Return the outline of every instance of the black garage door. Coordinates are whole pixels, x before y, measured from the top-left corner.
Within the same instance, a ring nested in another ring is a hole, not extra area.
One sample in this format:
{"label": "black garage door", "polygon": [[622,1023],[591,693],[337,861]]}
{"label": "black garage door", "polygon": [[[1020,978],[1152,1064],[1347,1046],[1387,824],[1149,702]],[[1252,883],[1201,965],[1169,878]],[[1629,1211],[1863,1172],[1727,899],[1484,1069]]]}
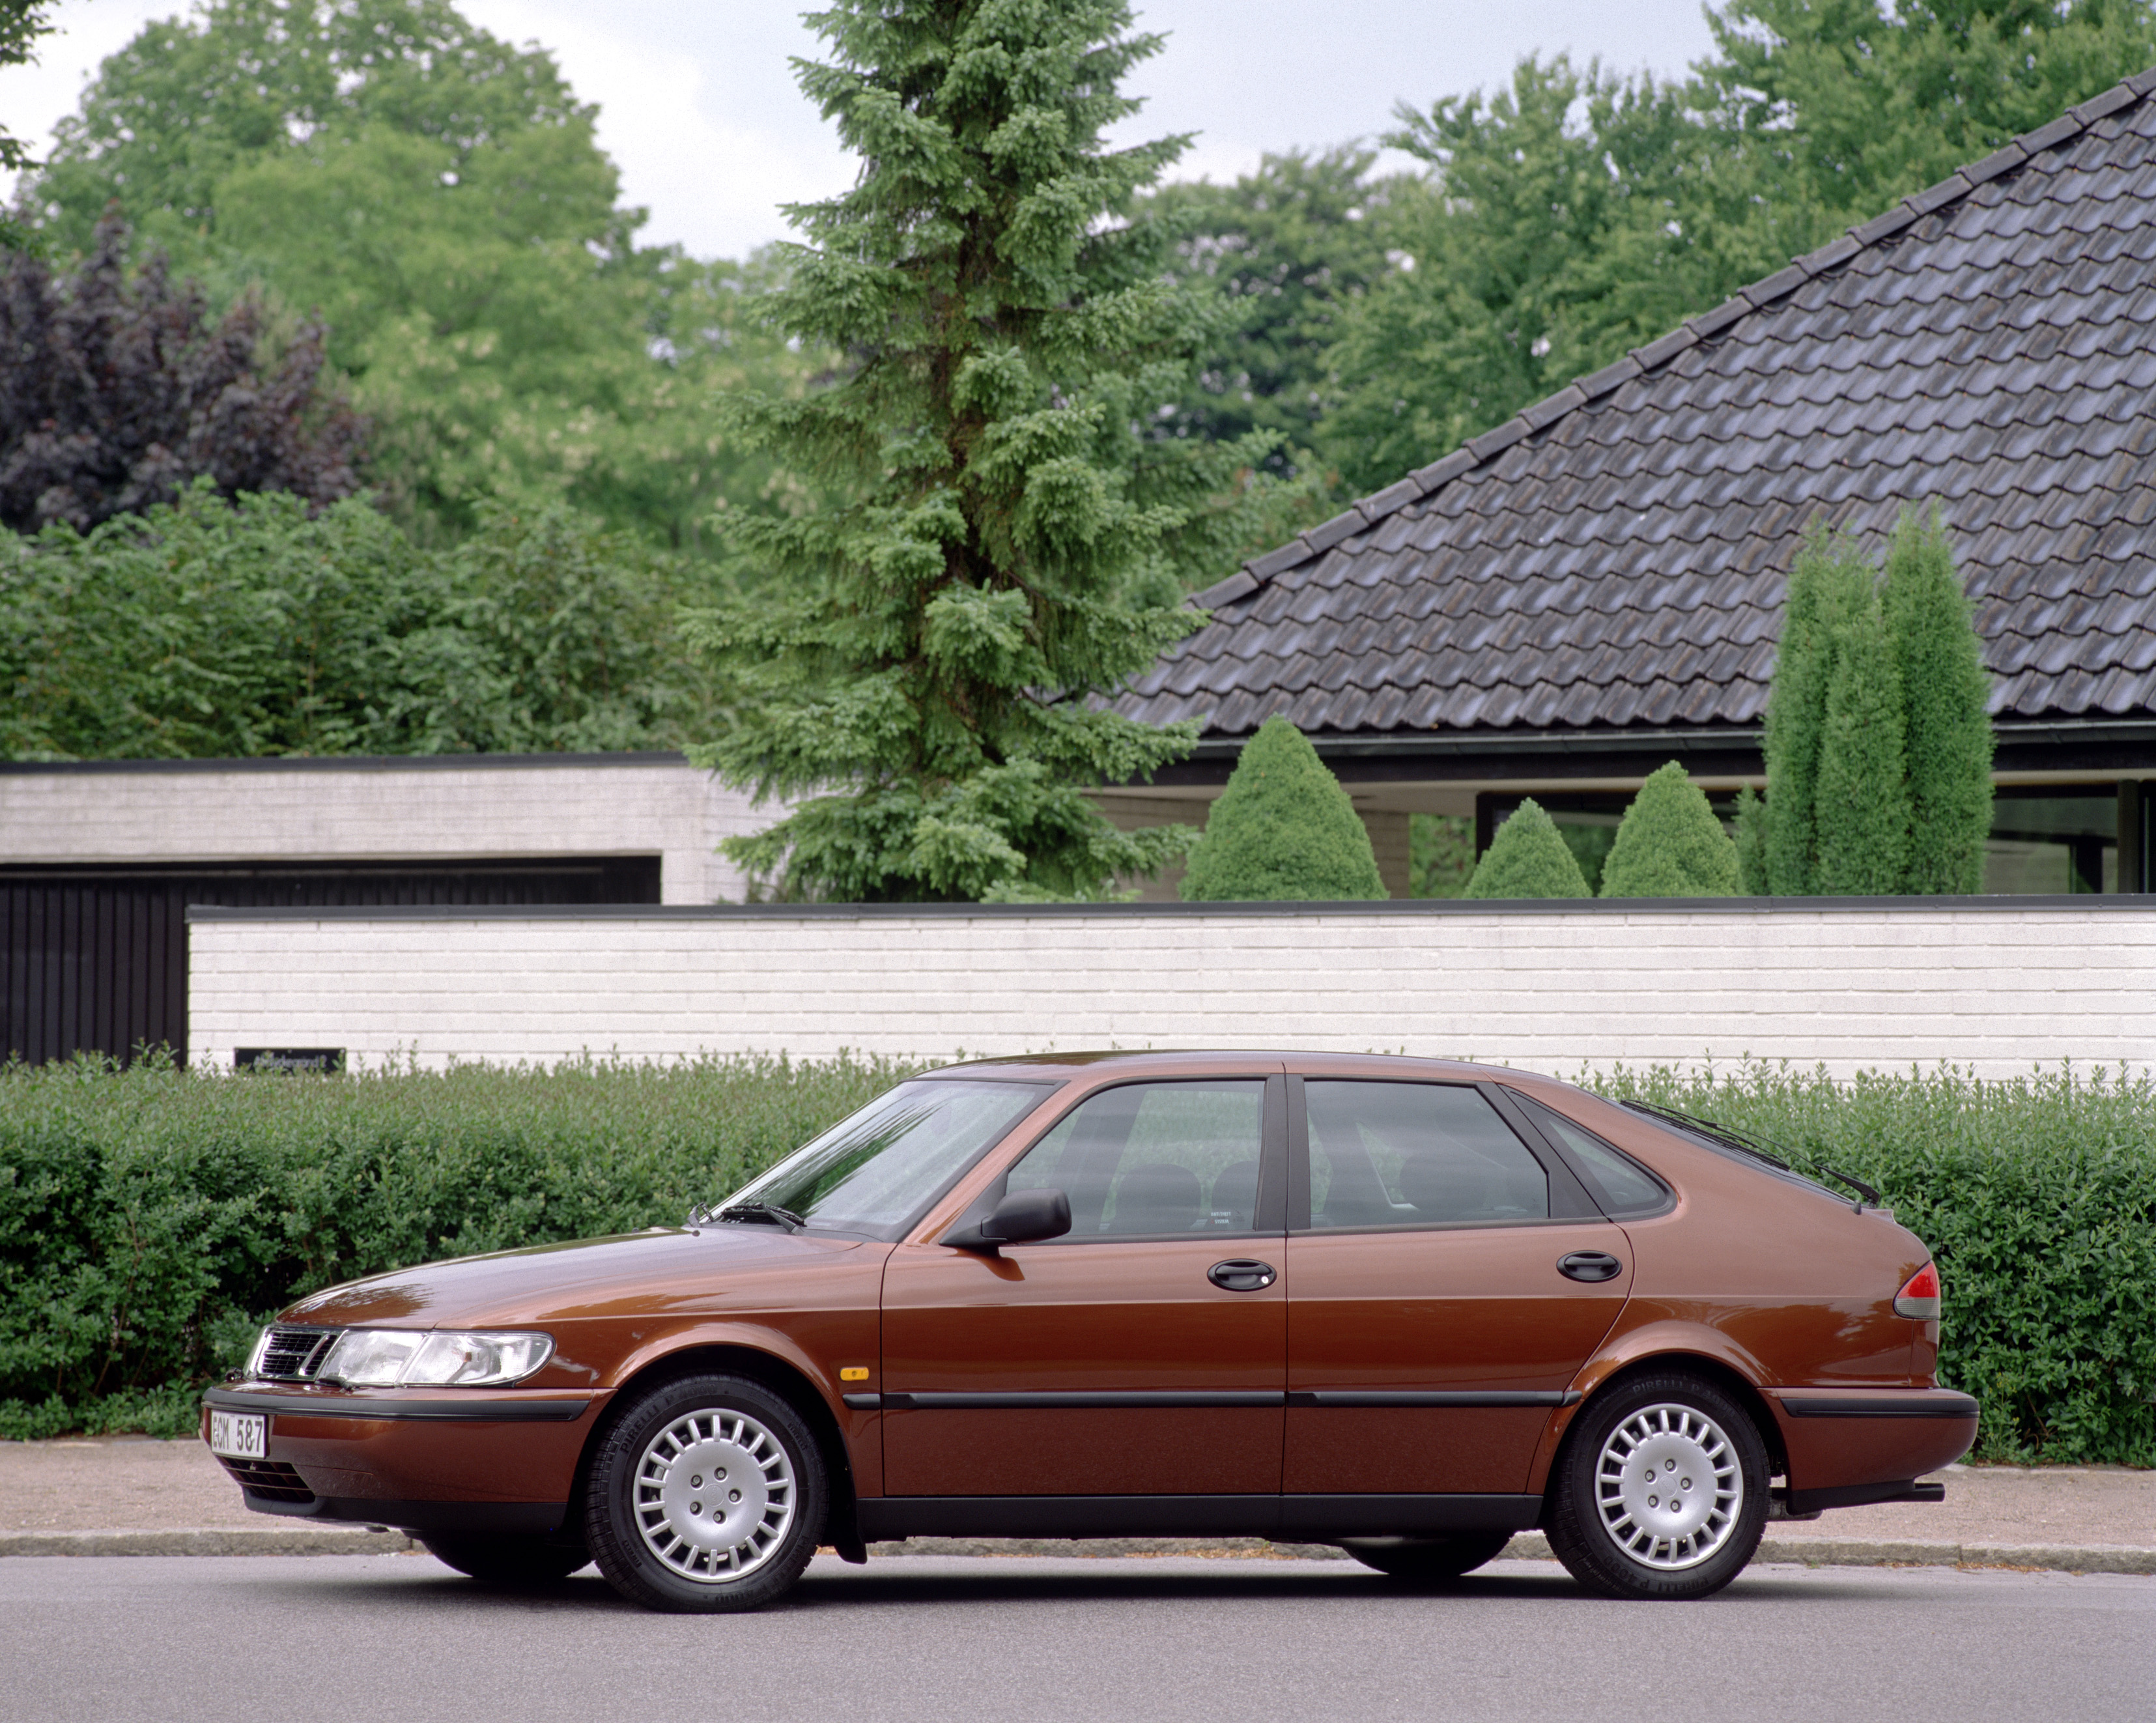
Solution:
{"label": "black garage door", "polygon": [[0,867],[0,1054],[35,1063],[89,1051],[130,1059],[140,1047],[163,1045],[186,1058],[187,908],[191,905],[259,906],[511,905],[657,903],[660,900],[660,862],[657,856],[599,856],[523,862],[318,864],[291,863],[236,866]]}

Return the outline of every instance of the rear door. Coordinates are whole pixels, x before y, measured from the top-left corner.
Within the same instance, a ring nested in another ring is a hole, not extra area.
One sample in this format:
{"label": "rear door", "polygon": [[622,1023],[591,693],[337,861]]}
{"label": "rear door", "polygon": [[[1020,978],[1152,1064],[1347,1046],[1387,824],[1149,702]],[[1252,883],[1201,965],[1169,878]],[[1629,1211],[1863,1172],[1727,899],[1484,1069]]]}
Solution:
{"label": "rear door", "polygon": [[1280,1491],[1286,1338],[1285,1288],[1280,1276],[1286,1194],[1285,1079],[1255,1074],[1214,1080],[1133,1083],[1096,1092],[1064,1116],[982,1201],[983,1211],[1009,1189],[1059,1187],[1070,1198],[1075,1226],[1066,1238],[1005,1247],[995,1257],[931,1244],[901,1244],[886,1263],[883,1317],[886,1491],[898,1497],[1276,1494]]}
{"label": "rear door", "polygon": [[1286,1494],[1512,1494],[1524,1491],[1536,1444],[1573,1378],[1614,1324],[1630,1285],[1631,1253],[1623,1230],[1603,1217],[1560,1159],[1511,1123],[1491,1085],[1290,1078],[1289,1392],[1283,1476]]}

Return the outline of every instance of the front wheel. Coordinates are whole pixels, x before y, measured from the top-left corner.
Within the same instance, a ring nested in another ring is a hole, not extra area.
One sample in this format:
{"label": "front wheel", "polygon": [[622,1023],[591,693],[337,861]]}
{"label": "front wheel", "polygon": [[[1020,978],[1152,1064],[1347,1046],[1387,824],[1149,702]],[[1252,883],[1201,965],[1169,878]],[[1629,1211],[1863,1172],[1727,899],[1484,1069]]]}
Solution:
{"label": "front wheel", "polygon": [[1726,1392],[1689,1373],[1666,1372],[1636,1377],[1608,1391],[1584,1409],[1568,1432],[1556,1466],[1555,1495],[1548,1535],[1553,1550],[1578,1584],[1605,1597],[1679,1601],[1707,1597],[1726,1587],[1751,1560],[1763,1530],[1768,1499],[1768,1461],[1763,1443],[1750,1417]]}
{"label": "front wheel", "polygon": [[620,1594],[649,1608],[675,1612],[732,1612],[761,1607],[791,1588],[813,1555],[825,1514],[825,1470],[814,1440],[798,1415],[781,1397],[749,1379],[701,1374],[659,1384],[629,1404],[600,1441],[591,1463],[587,1494],[586,1538],[603,1574]]}
{"label": "front wheel", "polygon": [[1494,1559],[1511,1540],[1513,1533],[1502,1531],[1460,1534],[1439,1537],[1402,1537],[1349,1540],[1341,1545],[1347,1553],[1363,1564],[1391,1577],[1414,1582],[1440,1582],[1457,1578]]}

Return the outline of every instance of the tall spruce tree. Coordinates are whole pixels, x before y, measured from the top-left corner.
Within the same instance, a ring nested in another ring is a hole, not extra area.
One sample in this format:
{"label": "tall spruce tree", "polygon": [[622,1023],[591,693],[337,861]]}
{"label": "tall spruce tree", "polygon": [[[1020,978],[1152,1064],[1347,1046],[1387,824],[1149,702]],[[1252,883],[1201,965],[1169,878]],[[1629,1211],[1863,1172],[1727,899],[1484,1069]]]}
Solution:
{"label": "tall spruce tree", "polygon": [[863,163],[845,195],[789,212],[807,243],[788,249],[789,284],[773,298],[778,324],[808,344],[846,355],[840,381],[803,399],[750,399],[737,409],[739,428],[826,480],[842,502],[797,519],[741,519],[733,540],[786,594],[690,617],[690,637],[716,658],[731,715],[697,759],[731,782],[798,801],[788,818],[727,851],[783,896],[853,902],[1086,895],[1173,860],[1192,836],[1183,827],[1119,833],[1084,795],[1089,786],[1142,777],[1188,751],[1195,725],[1153,728],[1115,715],[1100,699],[1197,624],[1174,600],[1217,557],[1224,512],[1213,505],[1262,450],[1156,438],[1146,427],[1184,389],[1210,314],[1164,280],[1166,234],[1129,218],[1133,199],[1186,146],[1182,137],[1111,150],[1102,133],[1137,109],[1117,84],[1161,39],[1133,33],[1122,0],[842,0],[813,18],[833,57],[800,67],[800,81]]}
{"label": "tall spruce tree", "polygon": [[1928,517],[1907,512],[1899,523],[1887,563],[1884,605],[1902,692],[1910,836],[1902,891],[1912,894],[1968,894],[1982,891],[1985,841],[1990,829],[1994,739],[1988,709],[1989,684],[1969,601],[1957,576],[1944,525],[1935,508]]}
{"label": "tall spruce tree", "polygon": [[1902,891],[1911,812],[1906,779],[1901,677],[1881,600],[1867,574],[1864,585],[1835,625],[1835,655],[1821,731],[1815,820],[1817,848],[1816,891],[1828,895],[1895,895]]}
{"label": "tall spruce tree", "polygon": [[1829,692],[1835,673],[1840,621],[1872,591],[1872,573],[1853,542],[1830,532],[1816,520],[1807,530],[1791,569],[1784,608],[1783,625],[1766,714],[1765,743],[1769,817],[1764,842],[1768,881],[1774,896],[1811,895],[1820,892],[1816,817],[1820,764]]}

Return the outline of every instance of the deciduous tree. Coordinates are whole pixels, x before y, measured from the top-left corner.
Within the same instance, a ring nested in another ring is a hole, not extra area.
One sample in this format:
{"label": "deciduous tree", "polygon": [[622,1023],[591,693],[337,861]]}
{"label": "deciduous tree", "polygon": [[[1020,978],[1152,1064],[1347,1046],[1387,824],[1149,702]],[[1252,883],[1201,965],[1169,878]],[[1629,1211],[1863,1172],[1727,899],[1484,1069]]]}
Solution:
{"label": "deciduous tree", "polygon": [[318,506],[356,492],[364,426],[338,393],[323,386],[323,328],[313,322],[276,342],[258,299],[245,296],[213,321],[197,288],[175,283],[156,253],[131,277],[127,225],[111,214],[96,229],[91,252],[74,271],[56,275],[41,256],[16,253],[0,282],[0,523],[21,532],[63,522],[80,528],[172,500],[196,478],[207,478],[223,496],[281,490]]}

